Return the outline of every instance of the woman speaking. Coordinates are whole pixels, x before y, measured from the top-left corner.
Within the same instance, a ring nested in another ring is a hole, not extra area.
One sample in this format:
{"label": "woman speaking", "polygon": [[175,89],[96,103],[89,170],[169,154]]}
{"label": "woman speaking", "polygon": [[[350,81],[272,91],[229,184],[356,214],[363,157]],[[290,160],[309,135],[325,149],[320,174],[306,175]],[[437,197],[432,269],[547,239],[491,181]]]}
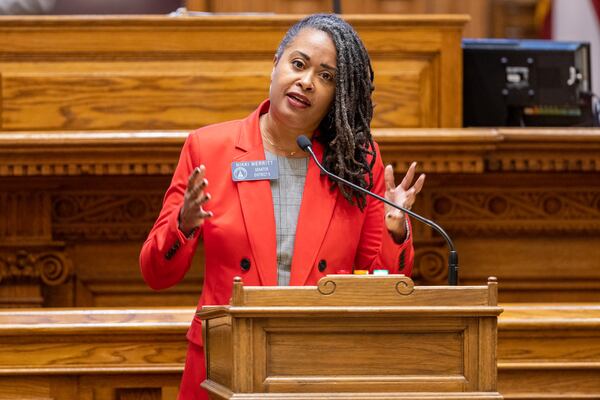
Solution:
{"label": "woman speaking", "polygon": [[[402,182],[396,187],[392,166],[383,167],[378,148],[371,136],[373,72],[367,51],[354,29],[336,15],[311,15],[289,29],[275,53],[268,99],[244,119],[203,127],[191,133],[186,140],[159,216],[142,248],[140,262],[143,277],[151,288],[160,289],[172,286],[182,279],[189,267],[200,237],[205,249],[205,279],[198,306],[229,303],[234,276],[241,276],[245,285],[314,285],[326,274],[351,273],[353,269],[369,270],[386,269],[391,273],[411,274],[413,259],[412,235],[409,220],[403,213],[329,179],[295,142],[300,134],[309,137],[316,155],[326,169],[355,184],[381,195],[401,206],[410,209],[423,185],[425,176],[421,175],[413,185],[416,163],[412,164]],[[200,320],[195,318],[188,332],[189,346],[179,397],[186,400],[209,398],[199,384],[206,378]]]}

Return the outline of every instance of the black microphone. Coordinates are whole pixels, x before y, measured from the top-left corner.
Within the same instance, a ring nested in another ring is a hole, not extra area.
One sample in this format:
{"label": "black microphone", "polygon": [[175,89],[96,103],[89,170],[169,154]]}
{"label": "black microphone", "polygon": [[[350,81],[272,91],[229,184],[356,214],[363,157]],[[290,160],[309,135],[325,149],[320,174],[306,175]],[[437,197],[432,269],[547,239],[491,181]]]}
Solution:
{"label": "black microphone", "polygon": [[351,187],[356,190],[373,197],[411,216],[432,228],[442,236],[446,241],[450,250],[448,262],[448,284],[454,286],[458,284],[458,255],[453,242],[443,228],[436,223],[410,210],[400,206],[372,192],[342,178],[328,171],[321,165],[312,149],[311,142],[305,135],[299,135],[296,140],[298,146],[304,151],[309,153],[321,171],[333,179]]}

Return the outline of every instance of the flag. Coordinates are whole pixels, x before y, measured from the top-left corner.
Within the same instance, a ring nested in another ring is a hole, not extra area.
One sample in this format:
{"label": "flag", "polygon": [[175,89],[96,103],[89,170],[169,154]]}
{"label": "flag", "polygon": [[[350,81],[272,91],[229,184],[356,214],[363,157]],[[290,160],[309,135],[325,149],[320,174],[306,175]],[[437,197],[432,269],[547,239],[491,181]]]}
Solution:
{"label": "flag", "polygon": [[592,90],[596,95],[600,95],[600,0],[537,0],[534,21],[540,38],[564,41],[584,41],[590,43],[591,53],[591,64]]}

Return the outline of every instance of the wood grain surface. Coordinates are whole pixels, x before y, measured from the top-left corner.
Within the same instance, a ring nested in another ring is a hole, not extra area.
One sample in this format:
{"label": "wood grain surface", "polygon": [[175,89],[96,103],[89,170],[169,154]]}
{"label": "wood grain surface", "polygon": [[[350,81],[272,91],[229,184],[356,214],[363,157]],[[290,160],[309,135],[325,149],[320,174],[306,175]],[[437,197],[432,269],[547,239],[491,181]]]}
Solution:
{"label": "wood grain surface", "polygon": [[[124,308],[67,310],[61,309],[39,310],[12,310],[0,311],[0,344],[10,351],[0,351],[0,398],[87,399],[95,398],[115,400],[115,388],[162,388],[163,398],[173,399],[178,382],[186,347],[184,336],[195,309],[187,308],[128,309]],[[504,310],[498,320],[498,390],[507,399],[582,399],[600,396],[597,377],[600,366],[600,304],[551,305],[547,304],[500,304]],[[67,355],[76,354],[71,359],[63,353],[68,344],[84,352],[70,351]],[[34,348],[46,349],[41,359],[29,350]],[[19,353],[9,350],[9,344],[18,345]],[[95,356],[86,361],[86,351]],[[111,344],[116,345],[114,354],[110,349]],[[170,350],[159,355],[160,348]]]}
{"label": "wood grain surface", "polygon": [[[5,41],[0,46],[0,73],[2,77],[1,106],[1,130],[31,130],[182,129],[189,130],[213,123],[244,117],[267,97],[274,52],[285,31],[300,16],[263,16],[159,17],[3,17],[0,32]],[[371,55],[377,78],[374,99],[379,110],[373,121],[374,127],[458,127],[461,123],[461,80],[462,62],[460,46],[461,30],[468,17],[456,15],[437,16],[347,15],[347,19],[357,28]]]}

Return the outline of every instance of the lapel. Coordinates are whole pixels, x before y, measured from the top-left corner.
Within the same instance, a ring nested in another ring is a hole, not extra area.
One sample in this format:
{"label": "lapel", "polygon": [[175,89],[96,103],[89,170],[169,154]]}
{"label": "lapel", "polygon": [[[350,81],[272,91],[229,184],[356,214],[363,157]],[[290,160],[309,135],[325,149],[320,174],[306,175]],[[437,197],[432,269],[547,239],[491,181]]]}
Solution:
{"label": "lapel", "polygon": [[[298,218],[291,271],[290,285],[303,286],[306,282],[316,259],[319,250],[327,232],[339,194],[337,189],[332,193],[330,189],[331,183],[326,177],[321,175],[319,168],[311,158],[309,162],[302,200]],[[322,160],[323,146],[313,139],[313,148],[317,159]]]}
{"label": "lapel", "polygon": [[[277,285],[276,238],[274,210],[269,180],[261,180],[259,181],[245,181],[236,183],[246,231],[262,285],[267,286]],[[260,134],[259,121],[260,113],[268,111],[269,103],[265,100],[256,111],[243,121],[236,143],[236,150],[232,161],[252,161],[265,159],[264,150]]]}

